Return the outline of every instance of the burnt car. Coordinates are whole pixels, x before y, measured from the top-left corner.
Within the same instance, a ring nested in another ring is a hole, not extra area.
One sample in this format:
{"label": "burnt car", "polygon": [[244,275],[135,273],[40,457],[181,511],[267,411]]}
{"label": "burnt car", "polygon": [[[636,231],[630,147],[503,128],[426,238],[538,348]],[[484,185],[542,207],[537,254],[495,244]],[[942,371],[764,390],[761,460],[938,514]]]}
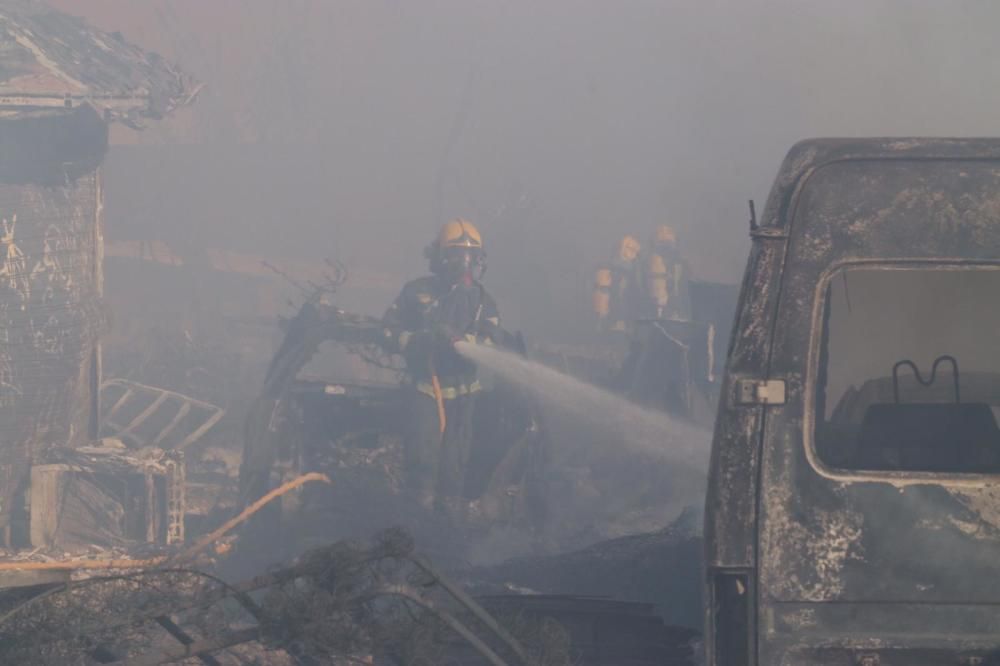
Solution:
{"label": "burnt car", "polygon": [[[302,496],[290,495],[286,504],[310,503],[313,507],[332,506],[351,504],[365,504],[364,497],[379,499],[368,505],[383,504],[389,496],[403,496],[403,447],[407,424],[401,360],[383,353],[378,345],[384,338],[381,320],[349,313],[326,304],[307,302],[295,317],[283,322],[284,338],[272,360],[261,393],[250,411],[245,427],[244,454],[240,472],[240,493],[244,505],[258,498],[283,480],[310,471],[326,472],[334,481],[333,488],[312,488]],[[465,494],[476,518],[486,523],[505,522],[536,526],[545,516],[542,484],[546,455],[546,441],[539,414],[532,401],[522,390],[496,379],[475,406],[473,446],[466,474]],[[512,348],[525,354],[524,342],[519,335],[509,335]]]}
{"label": "burnt car", "polygon": [[709,664],[994,664],[1000,644],[1000,504],[1000,355],[997,351],[1000,312],[992,305],[1000,286],[1000,139],[872,139],[803,141],[792,148],[781,167],[760,223],[751,222],[752,245],[729,349],[715,431],[705,518],[707,593],[706,643]]}

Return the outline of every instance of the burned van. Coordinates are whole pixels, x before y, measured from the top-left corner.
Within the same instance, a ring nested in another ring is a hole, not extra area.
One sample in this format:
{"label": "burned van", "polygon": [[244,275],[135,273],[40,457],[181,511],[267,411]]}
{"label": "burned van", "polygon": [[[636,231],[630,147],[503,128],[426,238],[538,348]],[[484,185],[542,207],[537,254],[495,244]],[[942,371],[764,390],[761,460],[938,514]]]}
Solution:
{"label": "burned van", "polygon": [[708,664],[723,666],[751,664],[992,664],[1000,653],[1000,284],[1000,140],[877,139],[804,141],[789,151],[759,224],[751,223],[752,246],[729,350],[715,433],[706,511],[707,635]]}

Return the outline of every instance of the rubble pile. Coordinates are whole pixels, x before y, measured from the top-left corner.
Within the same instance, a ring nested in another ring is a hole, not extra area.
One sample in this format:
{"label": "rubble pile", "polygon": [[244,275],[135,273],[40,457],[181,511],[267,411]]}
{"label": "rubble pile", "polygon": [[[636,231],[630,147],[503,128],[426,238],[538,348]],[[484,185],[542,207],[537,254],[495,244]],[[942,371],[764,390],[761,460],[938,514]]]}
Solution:
{"label": "rubble pile", "polygon": [[[474,599],[414,551],[414,538],[395,528],[363,546],[356,541],[382,526],[403,523],[443,569],[468,572],[468,561],[497,562],[515,553],[551,553],[661,526],[702,483],[663,483],[665,468],[605,446],[621,439],[547,414],[537,395],[496,368],[470,416],[468,460],[436,507],[415,502],[412,493],[410,387],[401,379],[416,366],[387,341],[386,320],[347,312],[330,304],[347,275],[342,266],[327,261],[316,283],[272,266],[265,257],[183,243],[162,257],[159,238],[121,240],[136,251],[106,254],[102,166],[113,121],[137,129],[192,102],[201,88],[189,75],[155,55],[32,0],[7,0],[0,9],[0,215],[7,289],[0,299],[0,323],[9,334],[0,351],[0,554],[0,664],[165,663],[349,663],[537,666],[690,663],[694,632],[663,624],[695,625],[698,538],[683,523],[661,532],[605,542],[565,555],[525,559],[468,574],[486,596]],[[691,394],[712,389],[710,321],[656,338],[669,369],[679,369],[675,400],[692,422]],[[487,313],[482,337],[512,351],[502,365],[527,364],[528,345]],[[277,323],[275,277],[288,281],[303,301],[296,315]],[[601,352],[559,357],[579,373],[605,374],[610,356]],[[440,431],[450,432],[435,352],[427,358]],[[593,410],[576,393],[568,398],[593,413],[634,415],[620,399]],[[461,222],[451,244],[468,242],[469,223]],[[482,385],[471,382],[444,388],[477,393]],[[658,431],[646,443],[663,450]],[[678,420],[677,433],[693,433]]]}
{"label": "rubble pile", "polygon": [[290,566],[233,585],[214,575],[166,563],[159,567],[92,578],[58,586],[33,596],[11,593],[0,596],[0,662],[44,665],[87,663],[88,659],[103,663],[157,664],[178,662],[197,655],[206,663],[219,663],[236,645],[241,658],[253,657],[257,663],[316,663],[351,663],[438,664],[453,654],[456,664],[529,664],[533,666],[559,666],[570,663],[566,633],[553,621],[527,624],[509,613],[505,627],[423,559],[414,555],[412,540],[401,530],[390,530],[379,535],[369,547],[345,541],[309,552]]}
{"label": "rubble pile", "polygon": [[600,542],[576,551],[548,556],[519,558],[491,567],[473,569],[466,574],[471,586],[479,593],[494,593],[516,591],[528,593],[586,595],[651,603],[668,624],[700,629],[702,621],[702,540],[699,532],[700,512],[688,509],[672,524],[656,532],[628,536]]}

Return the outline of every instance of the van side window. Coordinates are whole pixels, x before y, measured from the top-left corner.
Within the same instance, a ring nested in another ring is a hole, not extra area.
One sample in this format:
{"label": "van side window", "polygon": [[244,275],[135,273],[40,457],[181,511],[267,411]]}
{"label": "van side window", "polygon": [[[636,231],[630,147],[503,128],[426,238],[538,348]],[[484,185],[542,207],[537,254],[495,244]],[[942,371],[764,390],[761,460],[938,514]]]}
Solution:
{"label": "van side window", "polygon": [[821,330],[819,367],[815,383],[815,450],[820,461],[829,467],[842,470],[963,474],[1000,473],[1000,429],[997,424],[1000,400],[1000,267],[953,265],[936,266],[898,264],[843,268],[832,277],[826,290]]}

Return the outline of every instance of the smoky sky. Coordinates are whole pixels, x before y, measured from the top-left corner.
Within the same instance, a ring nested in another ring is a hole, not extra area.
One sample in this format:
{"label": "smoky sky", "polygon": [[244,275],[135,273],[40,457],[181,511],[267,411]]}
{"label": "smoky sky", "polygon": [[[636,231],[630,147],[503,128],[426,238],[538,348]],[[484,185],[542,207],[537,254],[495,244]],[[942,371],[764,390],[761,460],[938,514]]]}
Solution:
{"label": "smoky sky", "polygon": [[[755,198],[761,208],[781,158],[793,142],[811,136],[1000,135],[998,6],[987,2],[880,1],[454,0],[150,0],[58,0],[51,3],[174,59],[207,85],[193,108],[140,135],[120,134],[108,159],[108,235],[182,237],[192,243],[305,257],[328,256],[410,278],[425,269],[420,251],[443,218],[461,214],[482,225],[491,264],[487,278],[513,326],[541,330],[540,320],[585,309],[593,267],[608,256],[623,232],[645,238],[659,222],[674,225],[697,278],[736,283],[748,251],[746,199]],[[370,310],[383,307],[379,293]]]}

